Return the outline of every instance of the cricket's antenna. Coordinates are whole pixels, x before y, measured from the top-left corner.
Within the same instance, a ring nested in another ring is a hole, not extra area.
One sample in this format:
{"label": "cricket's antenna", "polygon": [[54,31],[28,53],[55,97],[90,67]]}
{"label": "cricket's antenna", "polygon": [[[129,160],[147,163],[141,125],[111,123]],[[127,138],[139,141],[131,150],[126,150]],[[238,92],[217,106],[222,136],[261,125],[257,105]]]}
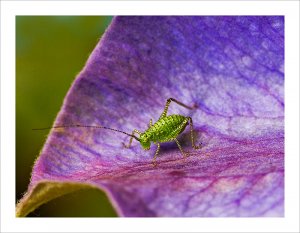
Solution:
{"label": "cricket's antenna", "polygon": [[41,128],[31,129],[34,130],[44,130],[51,129],[55,128],[53,129],[66,128],[98,128],[105,129],[117,132],[122,133],[126,135],[130,136],[134,138],[138,141],[140,141],[140,139],[136,137],[136,136],[119,130],[107,127],[101,126],[85,125],[62,125],[60,126],[55,126],[51,127]]}

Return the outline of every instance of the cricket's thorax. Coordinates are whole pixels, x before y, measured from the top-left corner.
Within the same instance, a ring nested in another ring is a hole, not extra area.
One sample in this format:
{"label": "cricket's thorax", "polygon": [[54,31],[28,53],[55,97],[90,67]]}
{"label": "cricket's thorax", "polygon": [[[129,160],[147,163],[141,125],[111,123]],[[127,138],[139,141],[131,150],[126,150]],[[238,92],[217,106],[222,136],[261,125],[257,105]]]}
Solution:
{"label": "cricket's thorax", "polygon": [[144,132],[145,136],[151,140],[149,141],[156,142],[165,142],[169,141],[178,136],[185,128],[188,123],[188,122],[187,118],[181,115],[170,115],[160,119],[156,122]]}

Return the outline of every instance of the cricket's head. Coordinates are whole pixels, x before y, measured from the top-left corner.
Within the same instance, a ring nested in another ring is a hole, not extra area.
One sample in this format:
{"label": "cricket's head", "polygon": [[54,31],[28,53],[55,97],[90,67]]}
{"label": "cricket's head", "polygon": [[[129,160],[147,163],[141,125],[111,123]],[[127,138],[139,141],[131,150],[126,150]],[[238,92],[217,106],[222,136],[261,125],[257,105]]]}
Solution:
{"label": "cricket's head", "polygon": [[150,135],[146,133],[142,133],[140,136],[139,140],[141,145],[142,146],[144,150],[149,150],[150,148]]}

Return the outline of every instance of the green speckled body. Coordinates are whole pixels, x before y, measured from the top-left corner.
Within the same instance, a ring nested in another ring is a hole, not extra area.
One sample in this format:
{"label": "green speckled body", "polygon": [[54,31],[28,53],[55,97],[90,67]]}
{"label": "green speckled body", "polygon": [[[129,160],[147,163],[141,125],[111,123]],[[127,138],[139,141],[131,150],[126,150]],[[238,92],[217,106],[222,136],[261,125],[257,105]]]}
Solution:
{"label": "green speckled body", "polygon": [[171,115],[164,117],[161,118],[151,126],[143,133],[144,137],[148,138],[149,141],[156,142],[165,142],[170,141],[177,137],[185,128],[188,123],[188,121],[187,117],[181,115],[177,115],[173,114],[175,115]]}

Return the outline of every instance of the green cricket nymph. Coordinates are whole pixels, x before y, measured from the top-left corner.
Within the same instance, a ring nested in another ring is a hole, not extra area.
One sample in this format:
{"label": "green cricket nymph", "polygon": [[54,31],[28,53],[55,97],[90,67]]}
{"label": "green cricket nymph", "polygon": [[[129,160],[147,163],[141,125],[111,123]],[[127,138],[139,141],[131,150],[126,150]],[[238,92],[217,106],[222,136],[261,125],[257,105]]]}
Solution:
{"label": "green cricket nymph", "polygon": [[[123,143],[126,148],[129,148],[134,138],[139,141],[144,150],[149,150],[152,142],[157,145],[157,149],[154,156],[152,163],[156,166],[156,159],[158,155],[160,147],[160,143],[172,141],[175,141],[184,157],[188,156],[183,150],[176,137],[181,133],[182,133],[188,124],[190,125],[190,129],[192,145],[194,149],[201,149],[201,144],[196,147],[194,137],[193,130],[193,125],[192,118],[176,114],[167,116],[168,107],[172,101],[184,107],[190,109],[194,109],[180,102],[173,98],[169,98],[166,103],[164,110],[157,122],[153,124],[150,118],[149,127],[145,132],[141,132],[135,129],[133,131],[128,146]],[[135,133],[139,134],[139,139],[134,135]]]}
{"label": "green cricket nymph", "polygon": [[[201,144],[197,146],[195,144],[193,131],[193,125],[192,118],[176,114],[170,115],[167,116],[168,107],[172,101],[179,105],[189,109],[194,109],[180,102],[173,98],[169,98],[166,103],[164,110],[157,122],[152,125],[152,119],[150,119],[149,126],[145,132],[141,132],[136,129],[135,128],[131,134],[119,130],[106,127],[102,126],[84,125],[79,125],[57,126],[45,128],[33,129],[34,130],[42,130],[54,128],[84,127],[85,128],[99,128],[106,129],[125,134],[131,137],[128,145],[123,144],[126,148],[130,148],[133,138],[140,142],[141,145],[144,150],[149,150],[152,142],[157,145],[157,149],[153,158],[152,164],[156,167],[156,159],[158,155],[160,147],[160,143],[172,141],[175,141],[184,157],[188,156],[183,150],[177,139],[177,136],[182,133],[188,124],[190,125],[190,132],[193,149],[201,149]],[[135,136],[136,133],[139,137]]]}

